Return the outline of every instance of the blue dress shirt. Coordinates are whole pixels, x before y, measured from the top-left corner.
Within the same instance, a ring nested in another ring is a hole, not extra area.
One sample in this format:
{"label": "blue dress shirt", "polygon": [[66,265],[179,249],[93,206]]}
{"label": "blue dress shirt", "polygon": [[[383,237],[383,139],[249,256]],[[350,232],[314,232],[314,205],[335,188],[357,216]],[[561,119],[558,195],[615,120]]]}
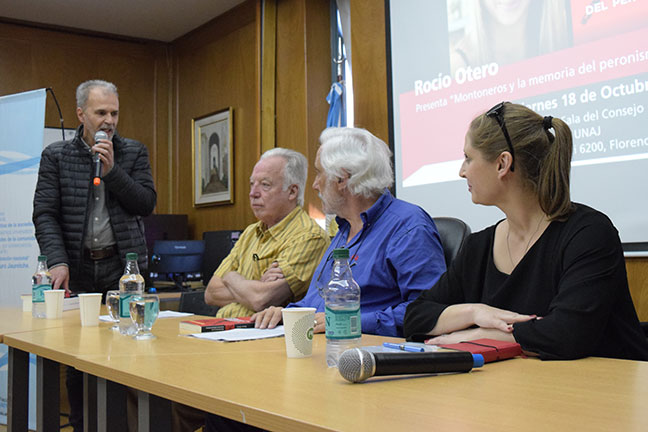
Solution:
{"label": "blue dress shirt", "polygon": [[331,276],[333,262],[332,249],[344,247],[349,248],[351,268],[354,278],[361,288],[361,310],[362,332],[387,336],[402,336],[403,320],[407,305],[419,296],[422,291],[433,286],[446,269],[443,250],[438,232],[430,216],[422,208],[393,197],[390,191],[386,190],[371,208],[361,214],[363,228],[350,242],[346,241],[351,224],[341,218],[335,218],[340,228],[315,271],[306,295],[300,302],[292,303],[286,307],[315,307],[318,312],[324,312],[325,305],[318,289],[326,286]]}

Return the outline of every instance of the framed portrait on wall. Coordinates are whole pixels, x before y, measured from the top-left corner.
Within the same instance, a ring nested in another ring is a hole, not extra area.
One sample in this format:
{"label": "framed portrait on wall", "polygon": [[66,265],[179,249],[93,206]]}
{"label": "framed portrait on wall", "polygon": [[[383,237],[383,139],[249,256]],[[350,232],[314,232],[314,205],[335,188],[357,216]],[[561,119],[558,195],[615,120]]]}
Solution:
{"label": "framed portrait on wall", "polygon": [[230,204],[234,202],[233,181],[234,177],[233,168],[233,111],[231,107],[197,118],[192,119],[192,136],[193,170],[194,180],[193,185],[194,207],[222,204]]}

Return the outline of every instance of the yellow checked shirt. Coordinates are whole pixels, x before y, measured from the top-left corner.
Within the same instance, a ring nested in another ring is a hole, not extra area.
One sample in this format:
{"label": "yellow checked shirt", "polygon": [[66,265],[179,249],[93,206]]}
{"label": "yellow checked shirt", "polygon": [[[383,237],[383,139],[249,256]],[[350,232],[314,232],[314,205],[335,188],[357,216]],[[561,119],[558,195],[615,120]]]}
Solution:
{"label": "yellow checked shirt", "polygon": [[[297,207],[281,221],[269,229],[260,221],[247,227],[238,240],[230,253],[222,262],[214,274],[222,278],[228,271],[235,271],[249,280],[259,280],[272,263],[277,261],[294,296],[288,301],[296,301],[302,298],[308,289],[311,277],[329,244],[329,237],[311,217],[300,207]],[[232,303],[220,308],[216,316],[225,318],[229,317],[250,316],[254,311],[238,303]]]}

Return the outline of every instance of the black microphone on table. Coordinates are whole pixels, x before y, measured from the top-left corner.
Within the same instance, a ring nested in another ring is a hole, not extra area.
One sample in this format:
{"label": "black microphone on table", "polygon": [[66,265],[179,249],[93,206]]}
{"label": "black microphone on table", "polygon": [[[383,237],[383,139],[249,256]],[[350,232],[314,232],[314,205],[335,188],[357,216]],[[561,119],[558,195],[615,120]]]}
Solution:
{"label": "black microphone on table", "polygon": [[[102,162],[97,151],[93,155],[93,183],[95,186],[99,186],[101,179]],[[94,136],[95,144],[100,140],[108,140],[108,135],[103,131],[97,131]]]}
{"label": "black microphone on table", "polygon": [[441,373],[452,372],[469,372],[472,368],[484,366],[483,355],[460,351],[454,352],[395,353],[373,352],[357,348],[344,351],[338,360],[338,369],[343,378],[351,382],[360,382],[374,376]]}

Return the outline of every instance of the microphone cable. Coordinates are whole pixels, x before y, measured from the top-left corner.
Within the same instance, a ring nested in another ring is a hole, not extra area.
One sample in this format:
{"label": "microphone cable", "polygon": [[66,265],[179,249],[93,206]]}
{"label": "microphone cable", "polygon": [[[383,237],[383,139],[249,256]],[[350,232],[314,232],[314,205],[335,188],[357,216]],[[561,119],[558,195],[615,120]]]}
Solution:
{"label": "microphone cable", "polygon": [[55,104],[58,111],[61,127],[62,136],[62,140],[65,140],[65,136],[64,121],[60,107],[54,92],[52,88],[47,86],[46,91],[50,93],[53,99]]}

